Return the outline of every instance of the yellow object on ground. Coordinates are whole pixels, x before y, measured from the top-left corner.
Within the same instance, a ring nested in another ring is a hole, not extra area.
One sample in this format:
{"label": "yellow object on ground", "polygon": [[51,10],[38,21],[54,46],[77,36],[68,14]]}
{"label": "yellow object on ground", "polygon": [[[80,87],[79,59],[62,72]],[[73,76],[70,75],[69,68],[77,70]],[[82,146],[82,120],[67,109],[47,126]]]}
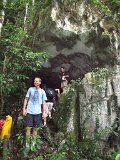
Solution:
{"label": "yellow object on ground", "polygon": [[3,126],[2,127],[1,135],[1,139],[8,138],[10,138],[10,134],[12,126],[12,118],[9,114],[8,116],[7,114],[6,119]]}

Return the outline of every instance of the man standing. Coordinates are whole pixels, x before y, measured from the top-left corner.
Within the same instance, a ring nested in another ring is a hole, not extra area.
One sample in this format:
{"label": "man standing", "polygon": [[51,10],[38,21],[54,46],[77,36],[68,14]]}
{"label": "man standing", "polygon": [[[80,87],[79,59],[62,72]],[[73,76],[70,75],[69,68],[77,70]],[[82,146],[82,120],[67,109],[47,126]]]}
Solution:
{"label": "man standing", "polygon": [[[31,128],[33,128],[33,137],[35,140],[37,136],[37,132],[38,126],[39,128],[42,123],[42,118],[45,119],[46,117],[46,112],[45,114],[46,108],[46,102],[45,102],[47,99],[46,94],[44,90],[40,88],[41,83],[41,79],[39,77],[35,77],[34,82],[34,87],[30,87],[27,92],[26,96],[24,100],[23,107],[23,116],[25,116],[25,122],[27,129],[26,133],[26,137],[28,141],[28,143],[26,143],[26,146],[29,146],[29,140],[31,133]],[[42,104],[42,108],[41,110],[41,106]],[[41,115],[42,112],[42,117]]]}
{"label": "man standing", "polygon": [[68,79],[66,79],[70,76],[65,72],[65,68],[63,67],[61,67],[60,69],[60,73],[61,87],[61,91],[60,92],[62,93],[68,84]]}

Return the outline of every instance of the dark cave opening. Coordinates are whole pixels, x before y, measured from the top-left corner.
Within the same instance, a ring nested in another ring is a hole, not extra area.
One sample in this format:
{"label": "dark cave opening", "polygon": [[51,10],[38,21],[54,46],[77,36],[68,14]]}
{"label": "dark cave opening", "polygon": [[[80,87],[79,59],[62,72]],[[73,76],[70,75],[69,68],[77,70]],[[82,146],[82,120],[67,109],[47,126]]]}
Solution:
{"label": "dark cave opening", "polygon": [[49,59],[48,63],[49,62],[51,66],[49,68],[45,67],[41,67],[40,71],[37,71],[39,72],[33,74],[32,77],[39,76],[42,80],[42,86],[46,85],[47,87],[55,89],[58,88],[60,88],[60,77],[59,79],[60,71],[60,67],[63,66],[64,66],[65,70],[68,74],[69,76],[69,80],[68,78],[69,84],[71,80],[75,80],[79,78],[82,79],[86,73],[92,70],[95,66],[95,64],[93,67],[93,63],[90,61],[92,61],[89,56],[82,54],[76,53],[73,55],[65,56],[61,54],[56,56],[55,58]]}
{"label": "dark cave opening", "polygon": [[[64,66],[65,69],[70,77],[68,81],[74,80],[79,79],[77,78],[83,79],[85,74],[89,72],[90,72],[97,67],[102,67],[106,66],[106,61],[102,63],[98,57],[94,58],[91,57],[86,54],[80,53],[78,52],[67,56],[66,56],[62,54],[57,55],[56,57],[52,58],[49,59],[48,62],[50,66],[48,67],[46,67],[42,66],[40,70],[36,73],[30,73],[32,74],[28,77],[32,77],[32,81],[31,78],[30,79],[30,81],[33,87],[33,81],[34,77],[38,76],[39,77],[42,79],[42,83],[41,87],[45,86],[48,88],[56,89],[60,89],[60,80],[59,76],[60,72],[60,67],[63,66]],[[111,67],[110,61],[107,61],[108,65],[110,65]]]}
{"label": "dark cave opening", "polygon": [[34,86],[34,78],[36,77],[40,77],[42,81],[41,86],[41,88],[44,88],[45,85],[47,88],[58,89],[60,89],[60,84],[59,73],[53,72],[51,72],[48,68],[48,70],[44,68],[42,68],[39,72],[35,73],[32,74],[32,80],[30,82],[31,86]]}

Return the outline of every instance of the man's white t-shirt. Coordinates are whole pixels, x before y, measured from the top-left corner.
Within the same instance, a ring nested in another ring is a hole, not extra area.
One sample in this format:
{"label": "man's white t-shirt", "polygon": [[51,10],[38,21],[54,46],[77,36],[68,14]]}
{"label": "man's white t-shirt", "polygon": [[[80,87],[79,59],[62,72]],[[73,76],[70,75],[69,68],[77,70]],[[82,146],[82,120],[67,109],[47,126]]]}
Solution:
{"label": "man's white t-shirt", "polygon": [[41,105],[43,102],[44,101],[48,100],[47,99],[45,91],[42,89],[41,88],[37,89],[34,87],[30,87],[27,92],[26,97],[28,97],[29,98],[27,106],[27,113],[34,114],[34,115],[39,114],[42,112],[41,109]]}

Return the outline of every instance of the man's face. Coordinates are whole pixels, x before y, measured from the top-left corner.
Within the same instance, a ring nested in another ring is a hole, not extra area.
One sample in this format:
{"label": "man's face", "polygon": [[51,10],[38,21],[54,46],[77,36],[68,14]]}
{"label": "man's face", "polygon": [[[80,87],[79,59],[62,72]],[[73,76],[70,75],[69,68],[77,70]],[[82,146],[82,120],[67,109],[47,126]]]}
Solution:
{"label": "man's face", "polygon": [[40,86],[41,82],[39,78],[35,78],[34,81],[34,86],[36,87]]}
{"label": "man's face", "polygon": [[61,72],[64,72],[64,68],[61,68]]}

